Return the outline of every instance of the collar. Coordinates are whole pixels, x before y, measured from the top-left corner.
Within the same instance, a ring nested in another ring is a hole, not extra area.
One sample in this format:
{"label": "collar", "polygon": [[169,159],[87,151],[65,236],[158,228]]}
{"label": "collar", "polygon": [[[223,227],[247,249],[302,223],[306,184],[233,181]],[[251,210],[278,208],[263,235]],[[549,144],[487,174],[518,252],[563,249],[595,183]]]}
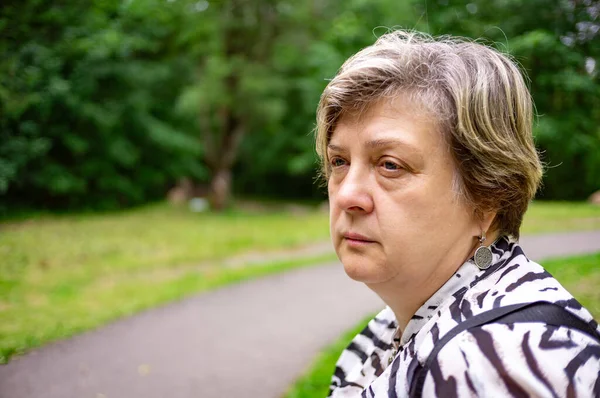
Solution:
{"label": "collar", "polygon": [[405,344],[420,331],[423,326],[440,310],[450,304],[455,295],[462,293],[473,286],[478,282],[497,270],[503,263],[502,258],[510,254],[508,249],[511,244],[509,237],[502,236],[495,241],[490,247],[493,256],[492,261],[492,266],[485,270],[479,269],[475,264],[473,258],[468,259],[452,276],[443,286],[439,289],[418,309],[409,322],[402,334],[399,342],[401,346]]}

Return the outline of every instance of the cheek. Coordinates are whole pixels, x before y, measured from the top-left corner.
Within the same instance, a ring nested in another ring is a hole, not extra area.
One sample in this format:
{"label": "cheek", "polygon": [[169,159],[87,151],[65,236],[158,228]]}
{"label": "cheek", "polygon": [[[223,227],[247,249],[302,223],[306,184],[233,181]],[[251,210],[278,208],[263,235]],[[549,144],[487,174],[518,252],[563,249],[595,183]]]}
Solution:
{"label": "cheek", "polygon": [[442,162],[432,167],[432,171],[420,187],[418,194],[418,198],[414,198],[424,210],[424,216],[430,218],[439,223],[443,223],[448,217],[452,218],[454,214],[459,213],[463,214],[464,206],[457,195],[454,190],[454,173],[452,165],[447,162]]}
{"label": "cheek", "polygon": [[454,241],[463,235],[469,232],[473,217],[467,206],[455,195],[451,188],[434,193],[434,199],[428,204],[429,210],[425,219],[428,224],[423,228],[427,230],[427,236],[436,241],[442,244],[448,241]]}
{"label": "cheek", "polygon": [[414,180],[414,185],[380,197],[379,204],[378,221],[381,228],[382,238],[387,240],[392,239],[402,246],[402,250],[407,250],[411,247],[420,247],[423,243],[426,245],[439,234],[444,235],[448,233],[447,229],[444,225],[461,217],[465,214],[458,211],[459,206],[452,193],[444,186],[443,182],[432,179]]}
{"label": "cheek", "polygon": [[335,220],[336,222],[337,216],[335,210],[330,204],[329,217],[329,219],[330,231],[332,235],[334,230],[335,224]]}
{"label": "cheek", "polygon": [[339,216],[340,212],[338,208],[335,204],[335,196],[331,189],[331,188],[328,189],[329,193],[328,197],[329,205],[329,217],[330,231],[333,237],[333,233],[335,225],[335,224]]}
{"label": "cheek", "polygon": [[334,192],[333,186],[330,179],[327,184],[328,196],[330,204],[333,200],[334,194]]}
{"label": "cheek", "polygon": [[329,206],[330,216],[334,216],[334,213],[339,212],[337,208],[336,203],[338,189],[337,185],[329,179],[327,187],[328,191],[328,196]]}

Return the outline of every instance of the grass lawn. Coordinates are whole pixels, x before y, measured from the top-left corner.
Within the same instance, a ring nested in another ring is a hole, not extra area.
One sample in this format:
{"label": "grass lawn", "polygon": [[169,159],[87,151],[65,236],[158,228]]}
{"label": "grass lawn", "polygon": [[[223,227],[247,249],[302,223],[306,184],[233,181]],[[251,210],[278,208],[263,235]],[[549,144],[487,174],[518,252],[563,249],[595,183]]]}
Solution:
{"label": "grass lawn", "polygon": [[[600,253],[589,255],[563,258],[544,261],[543,265],[558,280],[593,314],[596,320],[600,320],[600,261]],[[347,332],[335,342],[329,346],[319,355],[306,373],[293,385],[284,398],[321,398],[326,396],[329,390],[329,385],[336,362],[341,352],[348,344],[353,337],[361,331],[375,314],[363,320],[351,330]]]}
{"label": "grass lawn", "polygon": [[222,260],[235,254],[286,248],[328,239],[328,217],[319,211],[293,212],[233,212],[222,214],[196,214],[181,208],[161,204],[129,211],[94,215],[45,216],[29,220],[0,224],[0,352],[0,363],[6,362],[10,356],[41,344],[98,326],[116,318],[224,284],[296,266],[332,259],[331,255],[249,266],[222,266]]}
{"label": "grass lawn", "polygon": [[521,231],[522,234],[534,234],[551,232],[581,230],[596,230],[600,229],[600,207],[586,203],[572,202],[533,202],[530,206],[525,216]]}
{"label": "grass lawn", "polygon": [[547,260],[542,262],[543,266],[559,281],[593,314],[595,319],[600,321],[600,252],[596,254],[565,258]]}
{"label": "grass lawn", "polygon": [[[163,203],[127,211],[99,214],[40,216],[27,219],[0,222],[0,363],[5,362],[10,356],[41,344],[101,325],[122,316],[231,282],[295,266],[313,264],[324,258],[297,258],[290,262],[280,262],[268,265],[235,268],[223,266],[223,259],[250,252],[259,252],[292,247],[328,239],[328,215],[315,210],[266,211],[263,206],[220,214],[193,214],[185,208],[173,207]],[[533,203],[525,221],[523,233],[600,228],[600,208],[581,203]]]}

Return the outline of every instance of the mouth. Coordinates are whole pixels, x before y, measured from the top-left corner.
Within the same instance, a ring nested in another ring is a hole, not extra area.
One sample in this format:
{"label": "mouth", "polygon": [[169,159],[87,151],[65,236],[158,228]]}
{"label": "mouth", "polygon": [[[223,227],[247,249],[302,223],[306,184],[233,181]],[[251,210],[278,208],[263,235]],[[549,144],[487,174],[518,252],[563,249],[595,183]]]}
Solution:
{"label": "mouth", "polygon": [[343,240],[350,244],[354,246],[357,245],[364,245],[372,243],[376,242],[375,241],[363,235],[355,233],[348,232],[343,234]]}

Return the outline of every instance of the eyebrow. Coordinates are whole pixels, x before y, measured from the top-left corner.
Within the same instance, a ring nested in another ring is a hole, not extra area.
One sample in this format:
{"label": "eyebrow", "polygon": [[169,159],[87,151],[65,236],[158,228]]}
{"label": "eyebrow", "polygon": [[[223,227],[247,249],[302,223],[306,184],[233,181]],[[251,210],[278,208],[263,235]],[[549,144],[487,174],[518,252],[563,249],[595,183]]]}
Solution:
{"label": "eyebrow", "polygon": [[366,146],[370,148],[377,148],[390,147],[401,146],[406,148],[414,152],[420,152],[416,148],[409,144],[403,141],[394,139],[377,139],[366,142]]}
{"label": "eyebrow", "polygon": [[[365,143],[366,147],[375,149],[378,148],[393,147],[400,146],[405,148],[415,153],[421,153],[418,149],[407,143],[403,141],[394,139],[375,139],[377,140],[372,140]],[[327,148],[334,151],[343,152],[348,150],[344,147],[329,143]]]}
{"label": "eyebrow", "polygon": [[347,150],[343,147],[336,145],[332,144],[328,144],[327,147],[329,149],[333,151],[344,152]]}

